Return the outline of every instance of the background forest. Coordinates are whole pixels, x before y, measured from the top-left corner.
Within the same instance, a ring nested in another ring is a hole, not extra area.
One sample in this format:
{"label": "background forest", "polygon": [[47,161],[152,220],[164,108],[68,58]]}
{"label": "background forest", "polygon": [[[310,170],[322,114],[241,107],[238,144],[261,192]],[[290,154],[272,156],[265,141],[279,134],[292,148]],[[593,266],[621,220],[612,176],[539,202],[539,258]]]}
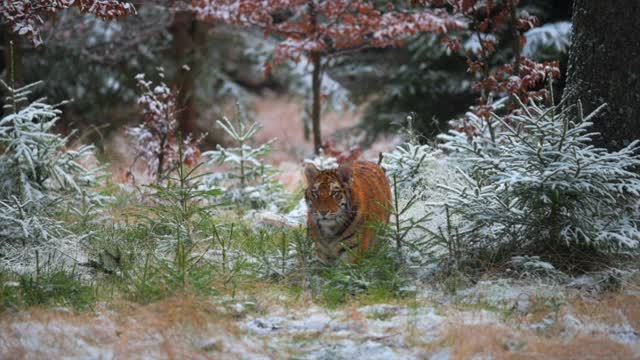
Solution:
{"label": "background forest", "polygon": [[[437,358],[634,358],[640,355],[638,248],[640,244],[640,186],[637,123],[640,113],[640,40],[637,34],[640,5],[624,0],[616,5],[593,4],[584,0],[459,0],[379,1],[267,0],[121,1],[117,0],[2,0],[0,7],[0,151],[0,357],[267,358]],[[385,241],[367,254],[350,253],[357,260],[321,265],[307,230],[303,170],[306,164],[329,170],[358,160],[380,162],[392,186],[391,224],[371,224]]]}

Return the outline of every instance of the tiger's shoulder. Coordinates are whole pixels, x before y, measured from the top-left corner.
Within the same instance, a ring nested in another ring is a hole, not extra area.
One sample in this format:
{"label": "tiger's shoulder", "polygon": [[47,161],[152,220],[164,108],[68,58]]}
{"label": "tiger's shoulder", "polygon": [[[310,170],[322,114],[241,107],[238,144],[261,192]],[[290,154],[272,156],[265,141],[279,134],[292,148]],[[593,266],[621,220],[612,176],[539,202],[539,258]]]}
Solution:
{"label": "tiger's shoulder", "polygon": [[366,161],[356,161],[351,164],[353,175],[353,180],[351,184],[352,197],[355,203],[365,203],[371,205],[366,207],[371,209],[374,202],[385,206],[391,201],[391,189],[390,184],[383,168],[374,162]]}

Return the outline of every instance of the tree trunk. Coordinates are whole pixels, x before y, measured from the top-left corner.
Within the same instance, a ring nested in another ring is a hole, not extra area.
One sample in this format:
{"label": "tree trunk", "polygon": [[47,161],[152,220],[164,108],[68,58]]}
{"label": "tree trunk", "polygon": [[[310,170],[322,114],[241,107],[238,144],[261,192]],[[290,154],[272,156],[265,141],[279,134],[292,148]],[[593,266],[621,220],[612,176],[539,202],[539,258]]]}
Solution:
{"label": "tree trunk", "polygon": [[[321,66],[322,66],[320,53],[316,51],[310,53],[310,59],[313,66],[312,75],[312,105],[311,118],[314,148],[314,153],[318,155],[322,146],[320,123],[321,109],[321,87],[322,75]],[[316,34],[318,31],[318,17],[315,1],[308,1],[308,14],[309,14],[312,33]]]}
{"label": "tree trunk", "polygon": [[[23,65],[22,61],[23,53],[19,36],[11,30],[10,26],[6,25],[1,28],[0,29],[3,33],[4,41],[3,40],[4,54],[4,67],[7,68],[5,81],[8,85],[12,85],[12,76],[14,76],[15,84],[16,89],[17,87],[24,86]],[[13,55],[11,49],[13,47]],[[13,46],[10,45],[13,41]],[[0,67],[0,72],[3,70]],[[12,65],[15,67],[12,69]]]}
{"label": "tree trunk", "polygon": [[564,95],[568,99],[567,105],[575,104],[580,99],[586,116],[604,102],[609,105],[594,121],[593,131],[602,134],[594,138],[594,144],[613,150],[620,149],[633,140],[640,137],[640,2],[636,0],[614,0],[610,1],[592,0],[574,0],[572,44],[570,49],[567,82]]}
{"label": "tree trunk", "polygon": [[[176,104],[179,111],[177,115],[180,130],[185,136],[189,134],[196,134],[200,131],[197,125],[197,115],[193,97],[197,62],[195,58],[197,47],[201,39],[198,23],[193,12],[178,11],[175,15],[170,31],[173,37],[172,50],[172,54],[177,69],[175,83],[178,89],[178,95],[176,100]],[[188,65],[188,69],[182,66]]]}
{"label": "tree trunk", "polygon": [[315,154],[318,154],[322,146],[320,122],[321,108],[321,83],[322,79],[321,68],[321,57],[319,53],[311,53],[311,59],[313,67],[312,80],[312,114],[311,114],[314,149]]}

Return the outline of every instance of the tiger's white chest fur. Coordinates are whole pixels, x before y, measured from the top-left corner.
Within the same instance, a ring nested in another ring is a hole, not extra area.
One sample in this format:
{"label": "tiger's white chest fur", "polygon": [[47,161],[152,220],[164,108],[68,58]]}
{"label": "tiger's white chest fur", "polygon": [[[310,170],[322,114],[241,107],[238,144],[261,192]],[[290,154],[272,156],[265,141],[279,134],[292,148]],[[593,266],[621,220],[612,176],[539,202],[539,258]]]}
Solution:
{"label": "tiger's white chest fur", "polygon": [[334,238],[338,236],[343,232],[346,227],[346,223],[344,214],[336,214],[329,217],[325,217],[321,219],[316,217],[316,222],[318,226],[321,236],[327,238]]}

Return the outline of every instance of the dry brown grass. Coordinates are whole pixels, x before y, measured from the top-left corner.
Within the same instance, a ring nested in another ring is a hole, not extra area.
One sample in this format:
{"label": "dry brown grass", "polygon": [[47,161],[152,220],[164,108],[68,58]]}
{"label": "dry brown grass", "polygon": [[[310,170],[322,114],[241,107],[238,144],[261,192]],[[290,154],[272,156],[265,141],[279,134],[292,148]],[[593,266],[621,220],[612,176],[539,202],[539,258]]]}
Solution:
{"label": "dry brown grass", "polygon": [[637,274],[624,284],[622,288],[616,291],[604,293],[596,297],[590,297],[579,294],[573,298],[570,303],[573,310],[578,315],[594,319],[606,324],[617,324],[627,322],[635,329],[640,329],[640,274]]}
{"label": "dry brown grass", "polygon": [[[234,323],[232,315],[221,312],[218,306],[190,295],[186,294],[145,306],[126,304],[120,304],[108,309],[104,308],[95,313],[73,314],[51,310],[33,309],[23,312],[16,316],[5,315],[0,321],[0,358],[7,359],[34,358],[43,359],[70,356],[97,356],[90,351],[101,351],[101,356],[112,354],[115,359],[146,358],[165,358],[169,359],[196,358],[208,359],[233,358],[239,353],[253,353],[262,351],[252,344],[243,343],[240,339],[240,332]],[[36,338],[39,345],[34,346],[28,337]],[[207,339],[214,339],[211,346],[207,345],[203,348]]]}
{"label": "dry brown grass", "polygon": [[489,355],[495,359],[599,359],[639,359],[638,355],[629,347],[602,336],[589,336],[583,335],[567,339],[556,337],[547,338],[528,332],[519,332],[507,327],[492,324],[480,325],[466,325],[462,323],[451,323],[448,328],[445,335],[438,345],[449,347],[453,350],[453,358],[457,360],[467,360],[479,355]]}

